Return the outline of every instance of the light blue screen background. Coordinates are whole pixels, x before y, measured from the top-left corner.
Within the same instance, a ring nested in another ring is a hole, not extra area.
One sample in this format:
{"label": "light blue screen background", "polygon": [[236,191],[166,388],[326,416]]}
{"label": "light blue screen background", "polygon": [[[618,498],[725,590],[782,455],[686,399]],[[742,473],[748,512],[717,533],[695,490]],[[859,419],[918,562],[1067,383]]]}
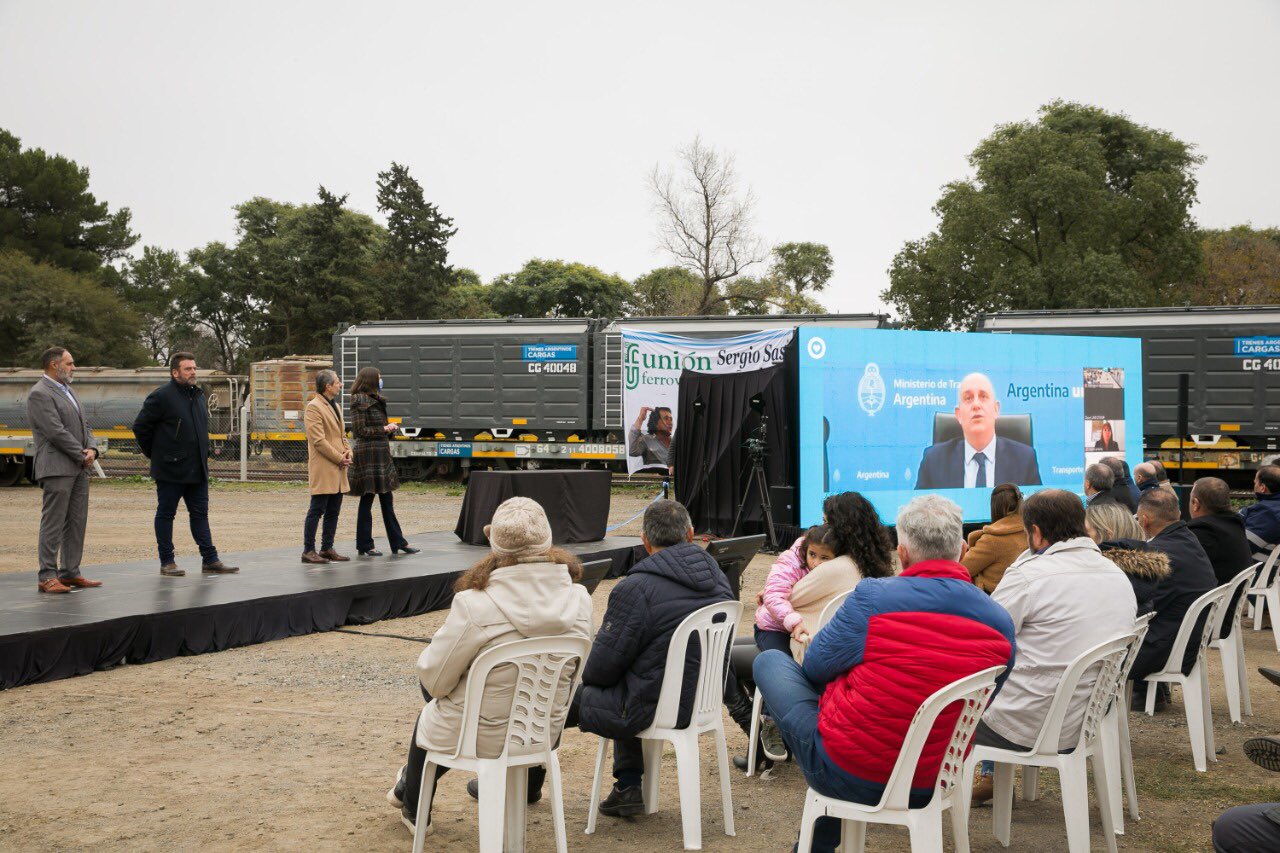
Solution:
{"label": "light blue screen background", "polygon": [[[1141,343],[1139,339],[802,327],[800,331],[800,511],[803,525],[821,523],[823,500],[831,493],[859,491],[873,503],[885,523],[893,524],[899,508],[919,493],[913,488],[924,451],[932,445],[934,413],[955,411],[957,385],[965,375],[977,371],[990,377],[1003,414],[1030,414],[1042,486],[1022,486],[1024,495],[1053,486],[1081,494],[1085,460],[1083,368],[1124,368],[1125,458],[1131,468],[1142,461],[1142,406]],[[959,503],[966,521],[989,521],[991,488],[931,490]],[[1009,384],[1025,388],[1049,386],[1066,387],[1068,397],[1009,396]],[[876,410],[877,396],[864,382],[861,398],[858,389],[870,363],[877,365],[884,388],[883,403]],[[829,490],[824,490],[823,416],[831,426],[826,444]],[[943,403],[920,402],[909,407],[905,397],[942,396]],[[896,387],[898,381],[940,384],[937,389]],[[895,393],[905,398],[895,404]]]}

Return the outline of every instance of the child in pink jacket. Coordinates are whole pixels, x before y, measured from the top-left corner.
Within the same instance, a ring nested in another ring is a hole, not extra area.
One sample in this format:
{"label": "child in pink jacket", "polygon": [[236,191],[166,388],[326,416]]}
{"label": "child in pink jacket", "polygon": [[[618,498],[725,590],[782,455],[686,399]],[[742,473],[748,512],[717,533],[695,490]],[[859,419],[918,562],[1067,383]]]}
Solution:
{"label": "child in pink jacket", "polygon": [[808,529],[805,535],[796,540],[792,548],[780,555],[771,568],[762,591],[756,596],[759,607],[755,616],[754,637],[759,650],[778,649],[791,654],[790,642],[794,634],[801,630],[801,616],[789,605],[792,589],[798,581],[819,565],[835,558],[831,529],[826,525],[818,525]]}

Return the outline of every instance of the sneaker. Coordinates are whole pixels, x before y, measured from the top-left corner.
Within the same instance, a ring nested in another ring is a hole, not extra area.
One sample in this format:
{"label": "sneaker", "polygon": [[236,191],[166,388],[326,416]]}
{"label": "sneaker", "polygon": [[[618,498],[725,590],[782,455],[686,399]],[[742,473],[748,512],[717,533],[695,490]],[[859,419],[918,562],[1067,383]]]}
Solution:
{"label": "sneaker", "polygon": [[776,761],[785,761],[789,756],[788,750],[776,723],[772,718],[764,717],[760,730],[760,736],[765,756]]}
{"label": "sneaker", "polygon": [[386,794],[386,799],[393,807],[400,808],[404,805],[404,796],[406,784],[406,773],[407,765],[402,765],[399,771],[396,783]]}
{"label": "sneaker", "polygon": [[604,815],[615,817],[630,817],[644,814],[645,808],[641,786],[620,787],[615,783],[610,793],[599,805],[599,812]]}
{"label": "sneaker", "polygon": [[[774,765],[774,761],[764,754],[763,750],[757,748],[757,757],[756,774],[762,774],[772,769]],[[735,768],[742,772],[747,772],[748,766],[748,760],[747,756],[733,756],[732,763]]]}
{"label": "sneaker", "polygon": [[1247,740],[1244,745],[1244,751],[1249,760],[1261,767],[1273,772],[1280,772],[1280,737],[1261,737]]}
{"label": "sneaker", "polygon": [[[473,799],[478,801],[479,795],[478,777],[469,780],[466,786],[466,793]],[[542,790],[540,785],[537,789],[530,787],[527,793],[527,803],[531,805],[539,802],[542,796]]]}
{"label": "sneaker", "polygon": [[[416,816],[408,803],[401,806],[401,821],[411,834],[416,834]],[[425,830],[425,834],[430,835],[434,830],[434,826],[429,822]]]}

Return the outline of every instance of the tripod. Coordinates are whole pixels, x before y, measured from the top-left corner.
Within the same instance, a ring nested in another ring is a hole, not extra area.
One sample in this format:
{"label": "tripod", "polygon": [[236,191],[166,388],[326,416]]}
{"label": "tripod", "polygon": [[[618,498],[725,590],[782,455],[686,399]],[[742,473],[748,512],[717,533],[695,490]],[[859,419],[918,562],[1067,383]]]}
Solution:
{"label": "tripod", "polygon": [[774,526],[772,508],[764,466],[765,446],[765,437],[767,433],[767,417],[762,417],[758,438],[748,439],[746,444],[751,461],[748,477],[737,512],[730,537],[736,536],[745,511],[745,507],[754,486],[760,499],[762,511],[762,516],[768,551],[776,554],[779,550],[777,535]]}

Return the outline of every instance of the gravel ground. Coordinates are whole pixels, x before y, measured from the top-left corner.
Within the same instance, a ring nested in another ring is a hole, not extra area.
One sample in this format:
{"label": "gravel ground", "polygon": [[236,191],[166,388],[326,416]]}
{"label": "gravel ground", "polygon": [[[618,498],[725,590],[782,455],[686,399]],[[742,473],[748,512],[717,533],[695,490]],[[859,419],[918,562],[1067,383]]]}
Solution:
{"label": "gravel ground", "polygon": [[[383,798],[400,764],[420,701],[412,671],[420,643],[334,632],[112,671],[7,691],[0,702],[0,741],[6,761],[0,775],[0,849],[283,849],[404,850],[411,839]],[[1255,715],[1238,727],[1228,723],[1216,655],[1210,661],[1217,739],[1224,752],[1205,775],[1193,771],[1179,696],[1167,714],[1131,717],[1143,820],[1128,823],[1121,850],[1207,850],[1211,819],[1230,805],[1278,798],[1277,778],[1246,761],[1240,749],[1244,739],[1280,730],[1280,691],[1255,674],[1251,678]],[[796,767],[784,764],[767,780],[731,774],[737,838],[722,835],[718,785],[704,748],[702,817],[705,850],[780,851],[788,849],[797,829],[804,783]],[[665,851],[680,849],[680,821],[672,758],[665,759],[661,811],[633,822],[602,818],[595,837],[582,835],[596,740],[571,730],[562,745],[567,829],[571,849]],[[305,489],[295,486],[251,486],[217,485],[213,502],[213,529],[227,552],[280,544],[282,526],[297,527],[306,505]],[[152,492],[146,485],[113,483],[93,488],[88,563],[149,557]],[[39,493],[33,488],[0,489],[0,570],[29,572],[36,531]],[[1013,842],[1020,849],[1065,850],[1056,777],[1046,772],[1038,801],[1015,803]],[[463,791],[466,773],[445,777],[436,802],[437,827],[427,849],[476,849],[476,808]],[[396,497],[406,531],[451,529],[461,497],[448,488],[412,488]],[[428,638],[444,620],[444,612],[362,626],[359,630]],[[528,850],[552,850],[549,807],[545,801],[530,808]],[[1245,633],[1250,666],[1278,664],[1271,633]],[[979,807],[971,817],[972,849],[1000,851],[991,834],[991,810]],[[613,496],[613,522],[631,517],[652,496],[639,491]],[[872,848],[908,850],[905,831],[873,827],[868,834]],[[760,587],[770,561],[760,556],[744,576],[744,599]],[[745,737],[725,718],[731,752],[745,752]],[[595,594],[597,624],[614,582],[606,581]],[[1096,811],[1092,822],[1095,848],[1102,845]],[[348,517],[339,536],[348,543],[353,532]]]}

